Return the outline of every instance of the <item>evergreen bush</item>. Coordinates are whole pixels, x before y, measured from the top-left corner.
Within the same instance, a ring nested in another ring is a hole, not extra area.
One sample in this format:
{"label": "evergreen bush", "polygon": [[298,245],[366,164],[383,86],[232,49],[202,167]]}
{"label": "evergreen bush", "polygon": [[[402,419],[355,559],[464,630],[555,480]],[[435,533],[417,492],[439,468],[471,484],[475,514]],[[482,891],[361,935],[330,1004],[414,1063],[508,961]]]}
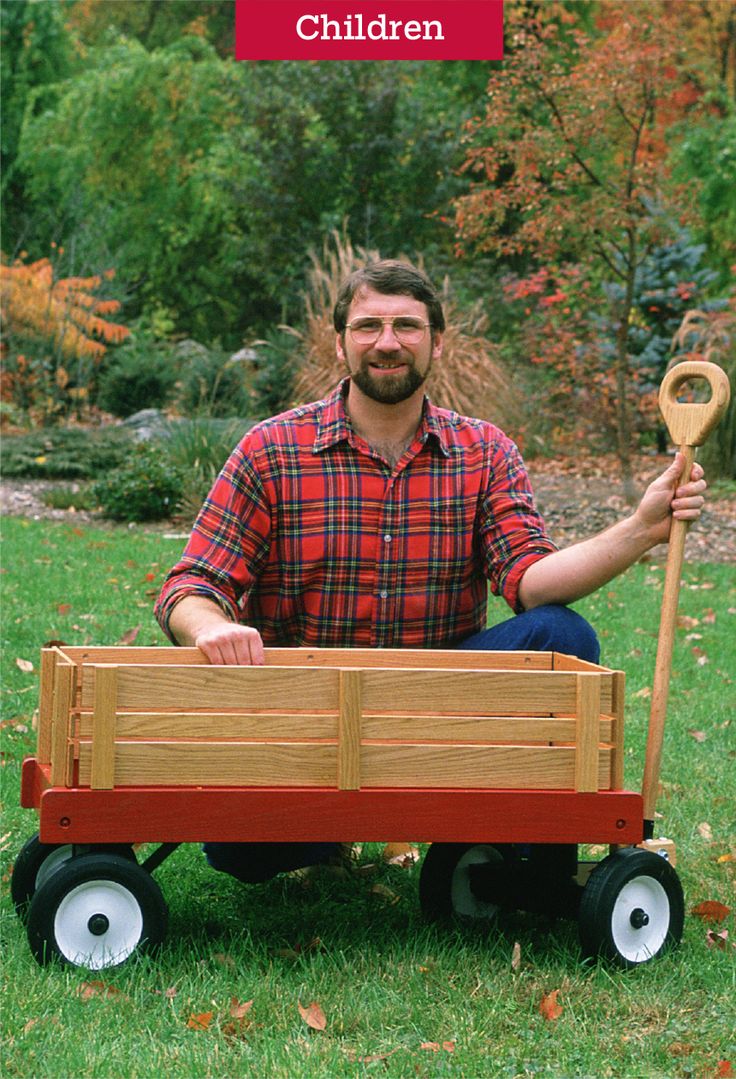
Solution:
{"label": "evergreen bush", "polygon": [[154,342],[145,339],[119,348],[99,377],[98,404],[104,410],[124,419],[143,408],[164,408],[172,393],[176,378],[176,373],[170,354]]}
{"label": "evergreen bush", "polygon": [[37,429],[22,435],[4,436],[2,443],[2,471],[4,475],[43,479],[71,479],[98,478],[124,462],[134,446],[132,435],[123,427],[106,427],[92,430],[75,427],[66,428]]}
{"label": "evergreen bush", "polygon": [[161,444],[139,444],[126,462],[94,485],[93,492],[105,515],[114,520],[133,522],[157,520],[170,517],[180,504],[183,475],[162,450]]}

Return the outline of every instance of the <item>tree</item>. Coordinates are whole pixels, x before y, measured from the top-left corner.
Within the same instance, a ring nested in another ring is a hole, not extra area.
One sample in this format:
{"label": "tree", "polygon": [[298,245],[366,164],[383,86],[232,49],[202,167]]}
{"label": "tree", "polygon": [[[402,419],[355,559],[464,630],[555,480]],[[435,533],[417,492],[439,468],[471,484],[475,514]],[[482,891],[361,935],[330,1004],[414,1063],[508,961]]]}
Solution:
{"label": "tree", "polygon": [[456,223],[461,245],[507,257],[528,251],[543,261],[583,263],[594,277],[613,276],[621,288],[611,299],[615,333],[614,359],[617,451],[628,498],[634,497],[630,460],[631,415],[626,393],[631,374],[630,337],[637,270],[653,246],[664,239],[665,213],[651,213],[656,202],[662,212],[676,203],[668,160],[667,136],[677,120],[698,115],[702,94],[679,66],[679,46],[666,5],[602,3],[595,33],[581,30],[574,11],[550,2],[531,14],[526,6],[507,7],[512,50],[502,72],[490,76],[486,112],[471,125],[464,169],[475,178],[471,191],[456,201]]}
{"label": "tree", "polygon": [[129,336],[128,328],[106,318],[120,309],[120,301],[95,297],[94,292],[115,275],[112,270],[85,278],[65,278],[54,280],[54,269],[50,260],[45,258],[30,264],[17,260],[11,265],[0,264],[0,304],[5,334],[4,348],[7,358],[3,390],[24,406],[39,402],[47,415],[60,398],[83,400],[88,399],[90,375],[107,351],[107,344],[119,344]]}

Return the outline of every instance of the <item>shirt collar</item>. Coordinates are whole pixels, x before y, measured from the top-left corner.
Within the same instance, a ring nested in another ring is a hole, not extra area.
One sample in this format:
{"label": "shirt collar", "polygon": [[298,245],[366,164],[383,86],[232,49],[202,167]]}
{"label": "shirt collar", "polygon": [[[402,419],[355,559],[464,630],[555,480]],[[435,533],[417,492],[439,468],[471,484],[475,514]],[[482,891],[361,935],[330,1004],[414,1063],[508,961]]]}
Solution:
{"label": "shirt collar", "polygon": [[[349,383],[349,376],[344,378],[325,400],[319,412],[317,434],[312,452],[317,453],[344,440],[348,440],[352,429],[350,425],[345,406]],[[421,442],[426,443],[430,435],[435,439],[443,455],[448,458],[451,452],[448,442],[446,428],[440,423],[440,412],[425,395],[423,403],[423,413],[419,431]]]}

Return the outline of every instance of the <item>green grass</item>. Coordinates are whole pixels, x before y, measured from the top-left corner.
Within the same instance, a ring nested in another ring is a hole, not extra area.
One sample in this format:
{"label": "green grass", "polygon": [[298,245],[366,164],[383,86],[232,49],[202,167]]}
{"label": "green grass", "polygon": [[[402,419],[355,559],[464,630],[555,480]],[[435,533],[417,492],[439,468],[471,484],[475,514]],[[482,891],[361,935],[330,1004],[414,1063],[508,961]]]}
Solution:
{"label": "green grass", "polygon": [[[319,877],[308,888],[290,878],[248,888],[207,869],[196,846],[182,847],[156,872],[170,910],[170,931],[162,953],[97,977],[78,970],[36,967],[7,893],[13,858],[35,826],[35,815],[18,807],[19,761],[32,750],[38,674],[19,669],[16,658],[38,662],[38,648],[47,640],[111,645],[140,625],[135,644],[165,643],[151,616],[152,595],[183,544],[140,529],[99,530],[13,519],[4,523],[3,588],[2,867],[1,923],[4,937],[3,1074],[10,1076],[235,1076],[272,1077],[357,1076],[714,1076],[720,1060],[736,1061],[733,1015],[735,954],[706,946],[707,925],[688,915],[682,947],[676,953],[629,973],[580,963],[575,925],[519,914],[506,917],[492,934],[444,931],[423,924],[417,901],[418,866],[407,870],[380,864],[380,847],[363,848],[363,872],[347,878]],[[688,911],[704,899],[734,906],[733,863],[717,859],[735,851],[734,642],[736,598],[731,567],[704,565],[686,569],[680,611],[700,624],[677,632],[658,830],[675,840]],[[641,692],[651,683],[663,571],[652,564],[639,566],[578,607],[599,627],[606,663],[627,671],[627,785],[638,787],[649,702]],[[318,1000],[328,1020],[325,1031],[313,1031],[303,1023],[297,1007]],[[232,998],[254,1001],[245,1030],[232,1031],[228,1014]],[[558,988],[561,1018],[547,1022],[537,1010],[542,996]],[[106,991],[85,999],[79,992],[89,980],[103,981]],[[189,1029],[189,1016],[213,1012],[208,1029]],[[377,882],[399,896],[393,904],[371,890]],[[512,970],[513,943],[521,945],[521,966]]]}

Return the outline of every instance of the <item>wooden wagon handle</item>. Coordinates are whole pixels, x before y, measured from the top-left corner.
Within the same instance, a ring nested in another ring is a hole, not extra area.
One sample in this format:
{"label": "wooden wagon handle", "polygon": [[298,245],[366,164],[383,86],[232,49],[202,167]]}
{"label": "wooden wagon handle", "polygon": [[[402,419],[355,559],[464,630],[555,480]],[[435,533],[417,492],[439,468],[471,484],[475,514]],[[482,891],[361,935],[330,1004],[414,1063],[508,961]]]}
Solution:
{"label": "wooden wagon handle", "polygon": [[[720,421],[728,406],[730,395],[729,380],[724,371],[715,364],[701,361],[685,361],[672,368],[664,378],[659,393],[659,404],[673,443],[684,456],[682,475],[683,483],[689,478],[695,455],[695,447],[702,445]],[[680,583],[688,521],[672,519],[663,593],[642,790],[644,806],[645,838],[652,838],[654,813],[658,788]],[[711,398],[705,403],[678,402],[677,394],[684,383],[699,378],[705,379],[711,387]]]}

